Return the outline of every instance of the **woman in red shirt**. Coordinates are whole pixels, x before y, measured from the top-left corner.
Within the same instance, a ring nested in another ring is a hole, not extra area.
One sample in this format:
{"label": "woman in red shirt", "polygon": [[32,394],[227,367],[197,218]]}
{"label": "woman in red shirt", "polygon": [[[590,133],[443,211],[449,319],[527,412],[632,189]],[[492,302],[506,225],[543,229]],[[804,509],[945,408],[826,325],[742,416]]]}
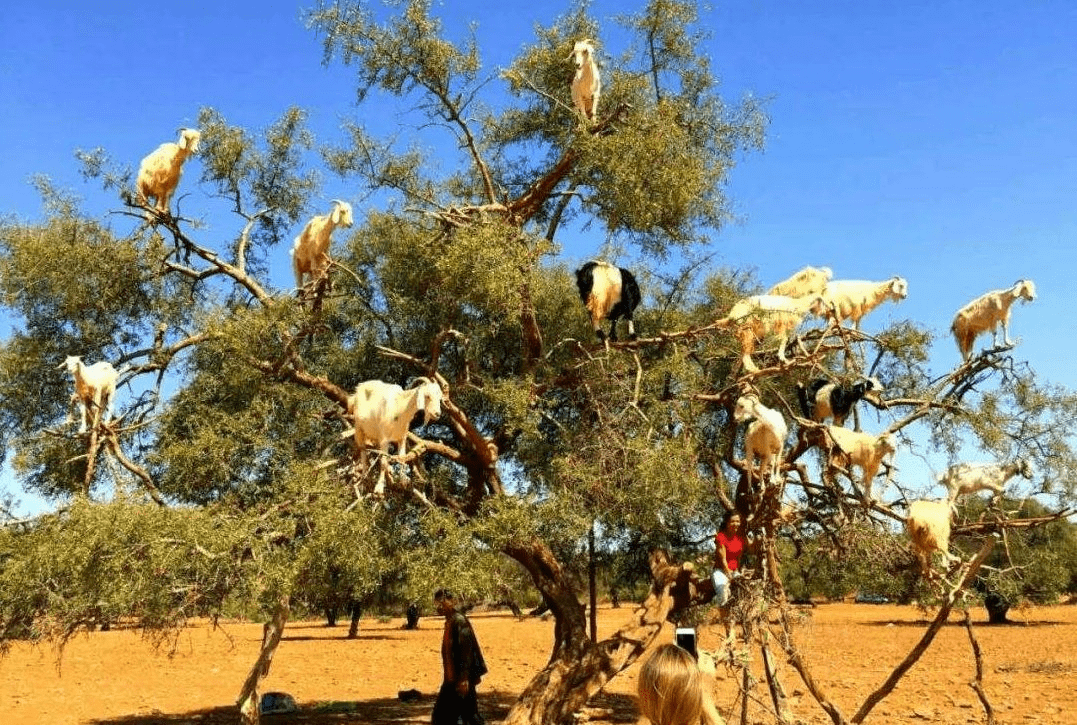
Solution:
{"label": "woman in red shirt", "polygon": [[724,605],[728,599],[729,593],[728,583],[734,576],[739,566],[739,562],[746,546],[746,540],[743,533],[743,521],[741,515],[735,510],[730,510],[723,518],[720,530],[715,534],[715,561],[713,577],[715,588],[716,600],[719,605]]}

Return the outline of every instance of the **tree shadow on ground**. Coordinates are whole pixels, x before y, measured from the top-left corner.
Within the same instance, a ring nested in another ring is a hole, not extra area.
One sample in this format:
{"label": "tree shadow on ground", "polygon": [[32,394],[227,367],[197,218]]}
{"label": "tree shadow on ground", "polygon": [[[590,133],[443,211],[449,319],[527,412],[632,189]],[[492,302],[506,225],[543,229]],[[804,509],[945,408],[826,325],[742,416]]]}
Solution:
{"label": "tree shadow on ground", "polygon": [[[1049,620],[1034,620],[1012,619],[1006,622],[994,623],[983,621],[973,621],[973,628],[988,627],[992,628],[1003,627],[1036,627],[1064,625],[1068,622]],[[931,624],[931,620],[910,621],[906,620],[885,620],[862,622],[868,626],[877,626],[884,627],[889,626],[902,627],[925,628]],[[964,621],[946,621],[942,626],[964,628]]]}
{"label": "tree shadow on ground", "polygon": [[[354,642],[371,641],[394,641],[402,639],[402,637],[382,634],[365,634],[361,633],[356,637],[350,639],[343,635],[327,635],[323,636],[307,635],[288,635],[286,634],[281,637],[281,642],[294,641],[350,641]],[[259,640],[251,639],[252,642],[262,642]]]}
{"label": "tree shadow on ground", "polygon": [[[394,725],[405,724],[424,725],[429,723],[436,695],[430,694],[408,702],[393,698],[358,701],[335,701],[302,704],[297,712],[262,715],[263,725]],[[234,725],[240,721],[238,707],[229,706],[175,714],[155,713],[124,716],[88,721],[90,725]],[[600,693],[590,700],[588,707],[595,710],[589,721],[599,723],[633,723],[639,718],[634,698],[623,695]],[[478,694],[480,710],[489,725],[503,721],[518,697],[518,693],[494,692]]]}

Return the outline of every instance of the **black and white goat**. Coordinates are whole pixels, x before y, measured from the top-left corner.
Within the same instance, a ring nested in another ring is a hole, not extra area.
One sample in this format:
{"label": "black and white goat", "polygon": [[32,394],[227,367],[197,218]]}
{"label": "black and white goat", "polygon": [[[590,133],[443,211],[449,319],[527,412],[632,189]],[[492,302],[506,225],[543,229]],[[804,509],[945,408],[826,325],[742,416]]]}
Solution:
{"label": "black and white goat", "polygon": [[609,319],[611,324],[609,338],[612,342],[617,340],[616,326],[619,319],[627,320],[629,339],[636,339],[632,316],[641,299],[639,287],[632,273],[626,269],[617,267],[601,261],[589,261],[576,271],[577,285],[581,299],[589,312],[594,330],[599,340],[605,340],[606,336],[601,327],[602,320]]}
{"label": "black and white goat", "polygon": [[823,422],[829,417],[833,418],[836,425],[841,426],[851,412],[854,405],[870,391],[882,390],[880,383],[873,378],[866,378],[853,384],[846,384],[831,382],[824,378],[819,378],[806,385],[797,382],[797,391],[802,413],[805,417],[817,422]]}

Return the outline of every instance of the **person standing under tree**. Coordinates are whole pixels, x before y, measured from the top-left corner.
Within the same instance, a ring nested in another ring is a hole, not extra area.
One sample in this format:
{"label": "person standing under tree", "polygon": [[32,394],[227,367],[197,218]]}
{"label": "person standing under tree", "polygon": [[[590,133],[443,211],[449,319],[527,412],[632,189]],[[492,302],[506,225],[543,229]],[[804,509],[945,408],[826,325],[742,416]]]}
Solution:
{"label": "person standing under tree", "polygon": [[431,720],[432,725],[456,725],[460,721],[465,725],[483,725],[484,721],[478,711],[476,687],[488,671],[471,623],[463,613],[457,611],[455,597],[451,591],[440,589],[433,595],[437,605],[437,611],[445,617],[444,633],[442,642],[443,682],[433,709]]}

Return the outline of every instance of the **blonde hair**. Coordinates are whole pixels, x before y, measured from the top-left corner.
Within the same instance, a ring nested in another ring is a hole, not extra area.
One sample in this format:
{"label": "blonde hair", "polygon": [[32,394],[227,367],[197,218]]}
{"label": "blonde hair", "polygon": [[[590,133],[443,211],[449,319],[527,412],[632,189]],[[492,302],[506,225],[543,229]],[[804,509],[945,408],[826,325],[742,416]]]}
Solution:
{"label": "blonde hair", "polygon": [[701,721],[703,710],[703,686],[700,672],[694,658],[685,650],[674,644],[663,644],[657,648],[642,666],[638,681],[638,692],[641,714],[655,725],[698,725]]}

